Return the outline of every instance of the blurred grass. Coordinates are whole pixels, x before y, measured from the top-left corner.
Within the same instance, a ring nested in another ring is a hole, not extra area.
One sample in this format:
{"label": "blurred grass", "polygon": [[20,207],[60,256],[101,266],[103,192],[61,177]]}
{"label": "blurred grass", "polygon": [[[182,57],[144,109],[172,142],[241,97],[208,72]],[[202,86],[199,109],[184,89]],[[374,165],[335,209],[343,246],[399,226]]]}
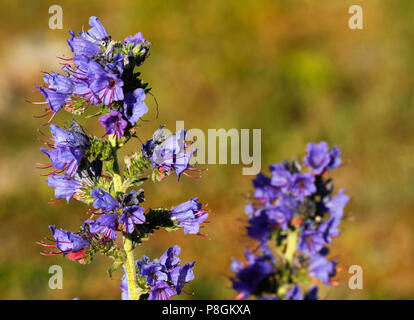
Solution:
{"label": "blurred grass", "polygon": [[[324,140],[342,147],[344,164],[334,175],[337,187],[345,187],[352,198],[347,210],[356,220],[344,223],[343,233],[334,243],[332,255],[337,256],[344,270],[338,274],[339,287],[324,290],[326,298],[380,299],[414,298],[414,236],[412,232],[414,202],[413,115],[414,30],[412,17],[414,3],[400,0],[364,2],[364,31],[352,31],[347,28],[348,8],[354,1],[267,0],[251,1],[98,1],[41,1],[3,0],[0,5],[0,71],[0,235],[2,246],[0,253],[0,299],[119,299],[119,273],[111,280],[105,274],[110,261],[100,256],[93,265],[81,266],[59,257],[41,257],[36,241],[48,235],[48,223],[75,230],[85,216],[85,207],[80,204],[50,206],[46,204],[52,194],[33,165],[43,160],[36,130],[42,122],[32,118],[37,110],[24,102],[25,98],[34,100],[39,97],[32,93],[34,83],[41,83],[41,71],[59,70],[57,56],[70,53],[66,45],[67,29],[79,30],[87,25],[89,16],[98,15],[115,40],[140,31],[153,43],[150,57],[142,68],[142,75],[151,85],[159,103],[160,117],[155,120],[155,105],[149,97],[150,113],[139,135],[144,141],[161,122],[174,131],[176,120],[184,120],[187,128],[262,128],[262,166],[293,156],[303,156],[306,142]],[[234,295],[228,278],[230,257],[241,257],[244,245],[248,243],[243,231],[245,199],[243,195],[251,189],[249,176],[241,176],[241,166],[210,165],[202,180],[183,179],[179,184],[173,178],[146,189],[147,206],[172,206],[196,195],[211,208],[210,222],[205,230],[213,240],[160,232],[139,249],[139,255],[159,256],[169,245],[178,244],[183,248],[183,261],[196,260],[196,279],[187,289],[195,294],[179,298],[230,298]],[[362,265],[364,272],[364,291],[349,291],[347,268],[353,264]],[[64,30],[48,30],[48,6],[60,3],[64,12]],[[60,263],[64,273],[64,290],[48,289],[48,267]],[[89,132],[101,135],[102,129],[93,121],[87,123]],[[56,117],[56,124],[67,124],[71,118],[63,113]],[[129,152],[137,148],[138,142],[127,147]]]}

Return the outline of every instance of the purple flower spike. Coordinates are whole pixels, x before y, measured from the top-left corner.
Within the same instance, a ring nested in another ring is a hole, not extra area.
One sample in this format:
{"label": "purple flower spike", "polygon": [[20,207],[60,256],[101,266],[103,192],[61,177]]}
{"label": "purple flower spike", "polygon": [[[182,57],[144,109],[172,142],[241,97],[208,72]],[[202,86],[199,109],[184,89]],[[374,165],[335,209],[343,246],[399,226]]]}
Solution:
{"label": "purple flower spike", "polygon": [[314,143],[309,143],[307,146],[307,154],[304,159],[305,164],[306,164],[312,169],[314,173],[318,175],[322,173],[330,162],[330,157],[328,153],[329,148],[326,142],[321,142],[316,144]]}
{"label": "purple flower spike", "polygon": [[104,115],[99,118],[100,123],[104,126],[107,135],[108,134],[113,134],[117,137],[120,138],[124,136],[124,131],[128,124],[122,117],[122,116],[123,115],[116,111]]}

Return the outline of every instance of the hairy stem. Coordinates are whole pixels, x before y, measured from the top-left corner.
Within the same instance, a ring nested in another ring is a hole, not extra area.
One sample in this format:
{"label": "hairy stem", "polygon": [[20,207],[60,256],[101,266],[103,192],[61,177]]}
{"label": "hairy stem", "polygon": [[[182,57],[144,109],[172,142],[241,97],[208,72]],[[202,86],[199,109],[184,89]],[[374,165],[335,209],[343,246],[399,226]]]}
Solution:
{"label": "hairy stem", "polygon": [[[125,236],[123,240],[126,259],[124,262],[124,266],[127,279],[128,292],[129,300],[138,300],[139,296],[137,284],[135,263],[133,241]],[[122,180],[119,167],[117,153],[118,146],[116,137],[110,137],[109,140],[111,144],[112,148],[113,158],[113,173],[115,192],[122,192]]]}

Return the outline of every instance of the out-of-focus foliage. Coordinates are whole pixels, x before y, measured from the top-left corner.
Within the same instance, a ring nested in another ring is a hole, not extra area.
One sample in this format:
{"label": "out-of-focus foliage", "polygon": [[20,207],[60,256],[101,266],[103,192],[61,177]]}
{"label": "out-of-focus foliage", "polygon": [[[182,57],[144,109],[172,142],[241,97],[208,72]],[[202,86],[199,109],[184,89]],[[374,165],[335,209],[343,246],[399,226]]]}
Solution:
{"label": "out-of-focus foliage", "polygon": [[[150,57],[142,69],[142,77],[151,84],[159,106],[159,118],[156,122],[156,103],[149,103],[150,111],[145,118],[153,124],[138,129],[138,136],[144,141],[151,136],[154,123],[161,122],[173,130],[177,119],[184,120],[186,128],[262,128],[262,166],[293,155],[302,156],[306,142],[324,140],[342,147],[344,164],[335,174],[337,184],[345,187],[352,200],[346,209],[355,221],[344,222],[343,234],[334,242],[334,253],[343,269],[338,275],[339,288],[331,288],[321,297],[334,298],[414,298],[414,292],[414,216],[414,58],[414,1],[364,1],[364,31],[351,31],[348,27],[348,9],[355,1],[268,0],[206,1],[58,1],[63,8],[63,30],[49,30],[48,1],[3,0],[0,5],[2,16],[0,20],[0,191],[0,299],[56,299],[89,298],[118,299],[121,274],[116,273],[111,281],[106,275],[107,262],[103,256],[95,265],[80,266],[60,257],[41,257],[35,242],[48,234],[45,224],[78,225],[70,216],[77,210],[84,212],[86,207],[74,202],[70,206],[46,204],[53,195],[33,166],[37,162],[44,162],[36,129],[44,122],[31,118],[38,111],[23,99],[39,100],[39,96],[32,92],[34,83],[41,83],[41,71],[59,70],[56,51],[68,56],[66,29],[79,30],[91,14],[98,16],[115,39],[140,31],[153,43]],[[241,176],[241,165],[208,165],[208,170],[199,181],[166,181],[145,191],[152,207],[162,204],[171,207],[195,195],[209,202],[210,222],[203,231],[213,240],[196,239],[160,232],[160,240],[144,250],[152,257],[158,257],[171,243],[185,246],[183,261],[196,260],[195,278],[190,289],[195,294],[186,298],[231,298],[235,295],[228,280],[230,257],[240,258],[246,241],[243,225],[246,221],[243,211],[252,176]],[[364,291],[348,290],[348,267],[354,264],[362,265],[364,272]],[[63,290],[50,290],[48,286],[48,267],[59,263],[63,268]],[[62,113],[54,120],[58,125],[70,124],[70,117]],[[138,149],[137,141],[128,145],[129,155]],[[90,134],[103,135],[103,129],[96,125]]]}

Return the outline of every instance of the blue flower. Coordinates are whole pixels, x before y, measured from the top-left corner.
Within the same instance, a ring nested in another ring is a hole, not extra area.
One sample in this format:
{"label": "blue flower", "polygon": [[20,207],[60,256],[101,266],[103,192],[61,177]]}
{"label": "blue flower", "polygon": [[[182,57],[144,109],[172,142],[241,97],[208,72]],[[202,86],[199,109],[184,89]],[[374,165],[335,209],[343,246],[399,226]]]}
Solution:
{"label": "blue flower", "polygon": [[148,108],[144,102],[145,98],[145,92],[142,88],[138,88],[132,93],[126,93],[124,101],[124,115],[132,125],[136,125],[135,124],[139,119],[141,117],[148,112]]}
{"label": "blue flower", "polygon": [[92,27],[86,33],[84,32],[82,33],[82,37],[87,40],[99,46],[102,45],[106,45],[106,44],[110,39],[111,38],[102,24],[98,18],[92,15],[89,19],[89,25]]}
{"label": "blue flower", "polygon": [[106,213],[113,211],[119,207],[119,203],[113,196],[99,188],[94,188],[91,192],[91,196],[96,199],[93,204],[94,208],[99,209]]}
{"label": "blue flower", "polygon": [[160,144],[156,145],[152,154],[151,159],[153,164],[153,168],[157,167],[161,167],[165,171],[175,170],[179,180],[181,174],[189,168],[189,164],[191,156],[197,150],[195,149],[190,153],[185,152],[187,148],[185,141],[187,130],[181,130],[175,135],[170,137]]}
{"label": "blue flower", "polygon": [[316,192],[316,187],[314,182],[315,180],[314,176],[310,173],[306,173],[300,174],[299,173],[293,175],[293,181],[290,190],[293,196],[297,197],[300,200],[302,200]]}
{"label": "blue flower", "polygon": [[[67,172],[64,174],[71,178],[77,171],[83,157],[86,149],[90,147],[89,137],[82,133],[83,131],[78,132],[62,129],[53,124],[50,125],[50,130],[53,136],[54,146],[52,149],[48,150],[41,148],[40,150],[50,158],[52,167],[56,169],[49,174],[55,173],[60,173]],[[74,120],[71,126],[79,126]]]}
{"label": "blue flower", "polygon": [[83,184],[77,180],[60,175],[53,174],[47,178],[46,182],[50,187],[55,188],[55,198],[61,198],[66,199],[68,203],[70,199],[74,196],[75,193],[81,192],[81,188],[83,188]]}
{"label": "blue flower", "polygon": [[281,164],[275,164],[270,166],[270,170],[272,174],[271,183],[274,186],[279,188],[283,191],[289,190],[288,189],[291,183],[292,174]]}
{"label": "blue flower", "polygon": [[121,283],[120,287],[121,291],[121,299],[124,300],[129,300],[128,285],[126,273],[124,266],[122,269],[123,273],[123,275],[121,279]]}
{"label": "blue flower", "polygon": [[110,239],[114,241],[116,240],[116,225],[118,217],[118,214],[104,214],[95,220],[88,220],[84,221],[89,225],[91,233],[94,234],[98,233],[103,235],[102,239],[103,238],[107,239],[107,241]]}
{"label": "blue flower", "polygon": [[247,262],[246,266],[241,263],[233,263],[231,267],[233,272],[235,272],[235,278],[232,278],[233,288],[237,291],[242,294],[244,299],[255,292],[260,283],[266,278],[270,275],[275,272],[275,268],[273,264],[273,257],[270,257],[267,253],[261,256],[255,255],[250,252],[246,250],[245,254]]}
{"label": "blue flower", "polygon": [[337,260],[328,261],[323,255],[315,255],[310,258],[309,265],[309,275],[316,278],[320,279],[324,284],[329,285],[330,285],[330,281],[329,281],[331,277],[335,276],[336,272],[336,268]]}
{"label": "blue flower", "polygon": [[289,290],[286,294],[285,299],[288,300],[303,300],[302,292],[300,287],[297,285],[294,286],[294,287]]}
{"label": "blue flower", "polygon": [[140,31],[133,36],[129,36],[124,39],[124,45],[127,45],[129,43],[135,46],[136,45],[140,44],[145,42],[145,39]]}
{"label": "blue flower", "polygon": [[70,232],[66,230],[62,229],[56,229],[55,225],[50,225],[49,227],[56,242],[56,248],[60,249],[64,256],[71,252],[76,252],[81,250],[90,246],[90,242],[88,241],[78,234]]}
{"label": "blue flower", "polygon": [[260,200],[263,204],[272,203],[277,197],[280,193],[280,191],[275,188],[275,187],[271,185],[271,178],[270,178],[265,175],[261,173],[259,173],[252,182],[254,187],[254,198]]}
{"label": "blue flower", "polygon": [[338,194],[328,199],[325,199],[324,203],[325,207],[329,210],[330,216],[340,219],[343,217],[343,210],[350,198],[350,197],[345,194],[345,189],[340,189],[342,190],[339,190]]}
{"label": "blue flower", "polygon": [[323,247],[326,243],[324,235],[320,230],[314,229],[313,223],[309,222],[308,223],[304,223],[300,230],[299,241],[297,249],[302,252],[312,255],[317,254]]}
{"label": "blue flower", "polygon": [[198,234],[199,232],[200,224],[204,222],[207,218],[208,214],[202,207],[201,203],[198,203],[198,198],[191,198],[190,200],[179,205],[174,208],[170,211],[171,215],[171,219],[177,221],[178,225],[184,228],[184,234],[190,233],[191,234]]}
{"label": "blue flower", "polygon": [[326,168],[328,170],[332,170],[336,168],[341,164],[341,160],[340,156],[341,154],[341,150],[336,146],[334,146],[329,153],[330,161]]}
{"label": "blue flower", "polygon": [[307,154],[304,159],[305,164],[306,164],[312,169],[314,173],[318,175],[322,173],[331,161],[330,157],[328,153],[329,148],[326,142],[321,142],[316,144],[314,143],[309,143],[307,146]]}
{"label": "blue flower", "polygon": [[57,113],[62,107],[63,105],[67,103],[69,99],[69,95],[65,93],[60,93],[55,90],[47,88],[42,88],[38,86],[34,86],[40,91],[44,97],[50,108],[50,109],[53,113]]}
{"label": "blue flower", "polygon": [[84,38],[75,36],[75,34],[73,31],[69,31],[71,38],[67,40],[68,43],[72,51],[76,55],[83,55],[89,58],[91,58],[101,52],[101,51],[100,47],[96,44]]}
{"label": "blue flower", "polygon": [[133,233],[136,224],[141,224],[145,223],[146,219],[144,214],[145,210],[143,207],[137,205],[133,205],[133,206],[124,207],[122,216],[119,219],[119,223],[123,225],[124,226],[127,233]]}
{"label": "blue flower", "polygon": [[149,292],[149,295],[148,300],[168,300],[173,296],[177,294],[177,293],[174,286],[163,281],[159,281],[154,287],[153,286]]}
{"label": "blue flower", "polygon": [[117,137],[120,138],[124,136],[124,131],[128,124],[122,117],[122,116],[123,115],[116,111],[104,115],[99,118],[99,122],[104,126],[106,134],[113,134]]}
{"label": "blue flower", "polygon": [[144,256],[135,262],[139,270],[139,275],[143,276],[146,280],[146,284],[152,288],[149,292],[149,300],[166,300],[176,294],[180,294],[184,285],[194,279],[193,269],[195,264],[194,262],[183,265],[179,265],[181,261],[178,256],[181,250],[178,245],[171,247],[163,254],[159,260],[155,259],[152,263],[147,256]]}

